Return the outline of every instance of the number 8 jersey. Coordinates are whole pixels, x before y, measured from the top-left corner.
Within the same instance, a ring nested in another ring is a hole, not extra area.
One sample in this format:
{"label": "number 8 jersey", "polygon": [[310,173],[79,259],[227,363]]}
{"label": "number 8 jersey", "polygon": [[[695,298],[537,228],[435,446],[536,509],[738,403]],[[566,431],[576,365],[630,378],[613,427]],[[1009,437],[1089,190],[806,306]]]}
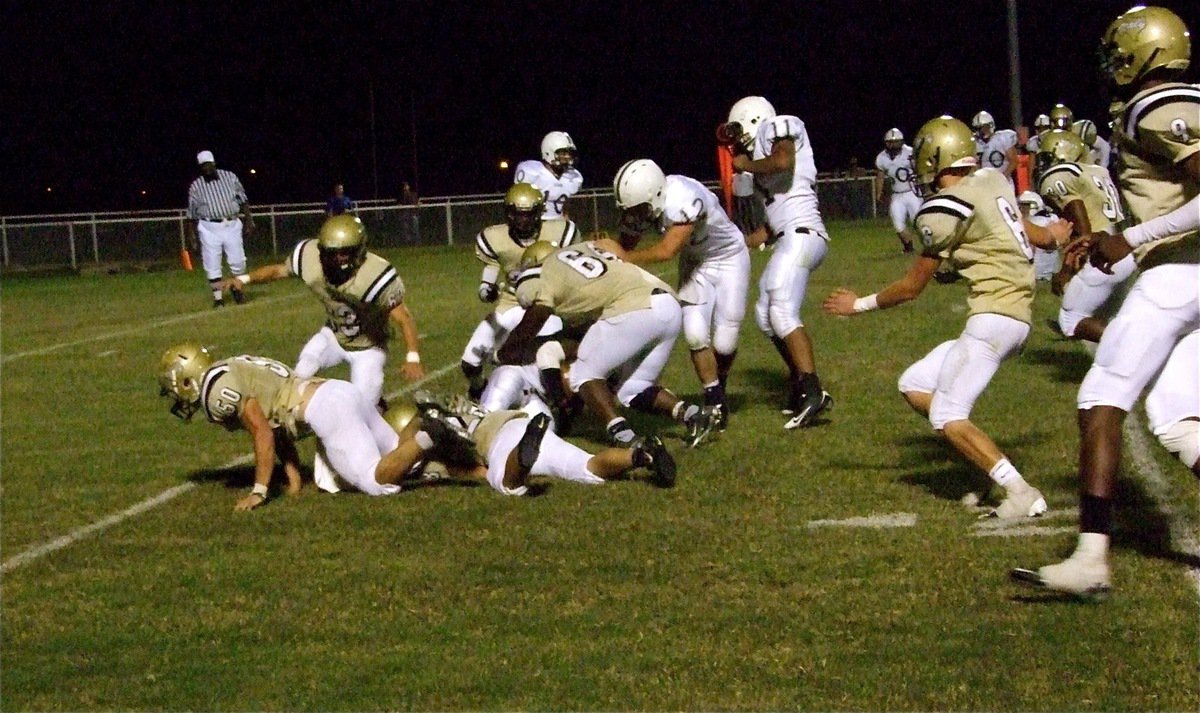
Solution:
{"label": "number 8 jersey", "polygon": [[1001,314],[1031,324],[1035,278],[1032,249],[1026,235],[1012,186],[1000,171],[980,168],[956,184],[925,199],[915,220],[926,254],[948,259],[969,284],[968,308],[970,315],[985,313]]}

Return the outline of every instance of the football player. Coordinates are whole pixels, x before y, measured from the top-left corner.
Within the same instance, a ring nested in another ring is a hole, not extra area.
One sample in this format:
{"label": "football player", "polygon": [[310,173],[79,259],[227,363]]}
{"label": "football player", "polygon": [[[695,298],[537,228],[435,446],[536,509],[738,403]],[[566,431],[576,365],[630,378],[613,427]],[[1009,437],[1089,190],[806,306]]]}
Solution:
{"label": "football player", "polygon": [[1034,135],[1027,140],[1025,148],[1028,154],[1036,154],[1040,145],[1041,136],[1046,132],[1050,130],[1050,117],[1046,114],[1040,114],[1035,118],[1033,126],[1034,130]]}
{"label": "football player", "polygon": [[881,202],[885,188],[889,190],[890,198],[888,212],[904,253],[913,253],[915,236],[911,229],[912,223],[920,206],[920,199],[913,190],[912,183],[911,156],[912,148],[904,142],[903,133],[897,128],[891,128],[884,135],[884,150],[880,151],[875,160],[876,173],[875,192],[876,203]]}
{"label": "football player", "polygon": [[567,208],[568,199],[579,191],[583,179],[575,164],[578,155],[576,146],[569,134],[561,131],[551,131],[545,135],[541,143],[541,160],[530,159],[518,163],[514,172],[514,183],[526,183],[532,185],[543,194],[544,201],[543,220],[558,220],[570,217]]}
{"label": "football player", "polygon": [[1028,483],[992,439],[970,420],[971,409],[1003,361],[1019,352],[1030,331],[1034,285],[1031,244],[1051,248],[1066,240],[1070,226],[1061,220],[1045,228],[1022,221],[1012,187],[998,169],[978,168],[972,133],[964,123],[946,115],[926,122],[914,139],[914,169],[917,188],[925,196],[916,223],[924,248],[905,275],[878,292],[861,298],[846,288],[837,289],[824,300],[825,311],[844,316],[893,307],[918,297],[944,259],[953,262],[970,287],[967,322],[959,337],[940,344],[901,375],[897,386],[912,409],[928,417],[930,424],[964,457],[1006,491],[1005,499],[987,515],[1004,519],[1040,516],[1048,509],[1042,494]]}
{"label": "football player", "polygon": [[639,438],[627,447],[609,447],[592,454],[564,440],[552,430],[550,415],[543,413],[533,414],[520,410],[486,411],[470,400],[459,400],[448,407],[448,422],[459,423],[474,445],[479,464],[469,470],[453,467],[454,475],[483,480],[500,494],[518,496],[530,494],[530,477],[547,476],[589,485],[598,485],[627,474],[634,469],[645,468],[651,471],[653,484],[667,489],[675,484],[676,462],[658,437]]}
{"label": "football player", "polygon": [[1165,8],[1137,6],[1117,17],[1106,30],[1100,46],[1101,71],[1118,106],[1114,135],[1119,190],[1134,220],[1143,225],[1112,235],[1095,236],[1092,261],[1107,270],[1131,251],[1141,270],[1118,312],[1103,332],[1092,366],[1081,384],[1078,395],[1080,508],[1080,534],[1074,551],[1066,560],[1034,570],[1018,569],[1011,572],[1015,580],[1083,597],[1102,596],[1112,588],[1108,556],[1115,486],[1121,461],[1122,429],[1127,414],[1182,339],[1200,326],[1200,300],[1195,289],[1200,280],[1200,139],[1200,87],[1177,81],[1191,59],[1189,29],[1176,14]]}
{"label": "football player", "polygon": [[[681,327],[681,308],[671,289],[658,278],[590,242],[560,248],[539,241],[526,249],[516,287],[518,299],[527,312],[498,352],[501,363],[524,364],[534,360],[537,333],[552,314],[560,317],[568,328],[587,328],[567,376],[571,387],[605,423],[608,436],[616,445],[630,445],[637,436],[629,422],[618,412],[617,402],[641,411],[668,415],[686,426],[691,447],[699,444],[716,424],[720,414],[715,407],[702,407],[685,402],[657,383]],[[616,396],[608,388],[607,379],[616,374]]]}
{"label": "football player", "polygon": [[378,411],[352,383],[336,379],[302,378],[281,362],[260,356],[240,355],[215,362],[208,350],[192,342],[169,347],[161,357],[158,375],[161,395],[172,399],[171,413],[188,421],[196,411],[203,410],[209,421],[233,430],[247,430],[254,445],[255,481],[251,492],[237,501],[235,511],[253,510],[268,501],[272,473],[277,457],[283,462],[289,494],[300,491],[301,483],[295,439],[312,433],[320,440],[320,450],[343,480],[367,495],[390,495],[400,492],[400,483],[408,478],[420,461],[433,456],[455,461],[471,443],[434,418],[425,418],[411,439],[403,441]]}
{"label": "football player", "polygon": [[1074,122],[1073,112],[1063,104],[1057,103],[1051,110],[1049,114],[1050,130],[1057,130],[1070,131]]}
{"label": "football player", "polygon": [[[1025,191],[1018,196],[1018,203],[1021,210],[1022,218],[1038,225],[1045,226],[1057,218],[1052,210],[1048,208],[1040,195],[1032,191]],[[1038,247],[1033,247],[1035,279],[1039,281],[1049,281],[1058,272],[1060,255],[1058,250],[1049,250]]]}
{"label": "football player", "polygon": [[[1124,218],[1121,202],[1107,170],[1095,165],[1082,162],[1086,149],[1081,139],[1073,132],[1056,129],[1045,134],[1035,158],[1035,181],[1040,194],[1051,208],[1073,224],[1073,236],[1078,238],[1099,232],[1115,232]],[[1136,268],[1133,258],[1129,255],[1108,274],[1078,258],[1066,262],[1052,281],[1053,290],[1064,298],[1057,319],[1058,329],[1067,337],[1098,342],[1106,322],[1096,314],[1110,299],[1118,286],[1131,276]]]}
{"label": "football player", "polygon": [[988,111],[980,111],[972,118],[971,125],[975,138],[977,159],[980,167],[998,169],[1012,184],[1014,171],[1017,164],[1017,147],[1018,138],[1016,132],[1010,129],[997,130],[993,116]]}
{"label": "football player", "polygon": [[417,324],[404,300],[405,287],[395,268],[384,258],[367,250],[367,232],[359,218],[348,213],[326,219],[317,238],[304,240],[297,244],[286,262],[260,267],[243,276],[226,280],[223,287],[237,291],[247,285],[271,282],[293,276],[303,281],[325,308],[326,322],[302,348],[295,369],[300,378],[312,377],[319,371],[343,363],[350,364],[350,380],[363,394],[368,403],[375,404],[381,400],[387,351],[393,324],[400,328],[408,352],[399,372],[406,380],[417,380],[425,376],[420,356]]}
{"label": "football player", "polygon": [[828,250],[829,236],[820,213],[816,190],[816,169],[813,149],[803,122],[795,115],[778,115],[770,102],[761,96],[743,97],[730,108],[727,124],[729,134],[737,137],[739,150],[733,160],[733,168],[753,174],[758,192],[763,196],[768,222],[746,237],[751,249],[763,244],[773,245],[773,253],[759,281],[759,295],[755,308],[756,323],[773,342],[789,371],[790,394],[783,411],[789,418],[783,428],[811,427],[834,402],[817,376],[813,344],[800,315],[810,275],[822,264]]}
{"label": "football player", "polygon": [[[484,265],[478,290],[479,300],[496,305],[492,312],[476,327],[462,355],[460,367],[469,384],[468,397],[479,401],[485,387],[484,360],[490,356],[511,330],[521,321],[524,311],[517,302],[515,290],[509,279],[517,271],[523,251],[535,241],[541,240],[560,247],[568,245],[576,240],[578,233],[575,223],[568,220],[544,220],[545,200],[543,194],[530,183],[516,183],[506,191],[504,202],[505,222],[483,228],[476,237],[476,255]],[[544,334],[554,332],[561,328],[561,322],[555,318],[547,323]]]}
{"label": "football player", "polygon": [[665,175],[656,163],[646,158],[625,162],[614,178],[614,192],[622,223],[635,239],[623,238],[624,244],[632,246],[646,229],[663,235],[659,241],[647,248],[625,250],[619,242],[608,240],[601,245],[627,262],[643,266],[679,257],[678,297],[682,307],[682,327],[695,371],[704,390],[705,405],[716,406],[721,414],[720,428],[724,428],[729,415],[726,394],[728,376],[737,351],[739,330],[745,313],[751,263],[744,234],[728,217],[715,194],[695,179],[680,175]]}

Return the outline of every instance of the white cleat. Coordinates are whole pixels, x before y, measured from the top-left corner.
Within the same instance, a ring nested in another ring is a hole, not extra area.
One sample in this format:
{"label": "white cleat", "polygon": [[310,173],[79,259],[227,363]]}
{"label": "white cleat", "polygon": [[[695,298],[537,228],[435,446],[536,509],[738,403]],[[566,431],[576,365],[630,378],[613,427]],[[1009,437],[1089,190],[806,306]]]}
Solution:
{"label": "white cleat", "polygon": [[1041,493],[1035,488],[1029,487],[1024,490],[1016,493],[1009,491],[1001,503],[982,517],[987,518],[1012,519],[1027,517],[1039,517],[1046,513],[1048,509],[1047,503]]}
{"label": "white cleat", "polygon": [[1091,600],[1100,600],[1106,597],[1111,590],[1110,571],[1106,561],[1088,558],[1071,557],[1059,563],[1042,567],[1036,570],[1020,569],[1013,569],[1010,574],[1011,578],[1017,582],[1053,591],[1065,593]]}

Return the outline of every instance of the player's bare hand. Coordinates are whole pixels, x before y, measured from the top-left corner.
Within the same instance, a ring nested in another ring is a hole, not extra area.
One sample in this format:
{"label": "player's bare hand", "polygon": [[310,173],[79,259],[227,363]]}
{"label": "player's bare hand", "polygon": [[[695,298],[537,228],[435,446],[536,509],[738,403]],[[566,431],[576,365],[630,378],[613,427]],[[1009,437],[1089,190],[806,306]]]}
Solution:
{"label": "player's bare hand", "polygon": [[405,362],[400,368],[400,372],[403,378],[410,381],[414,381],[424,378],[426,374],[422,364],[419,362]]}
{"label": "player's bare hand", "polygon": [[595,246],[600,249],[608,251],[612,253],[622,260],[626,259],[626,251],[622,245],[616,240],[610,237],[605,236],[595,241]]}
{"label": "player's bare hand", "polygon": [[838,288],[828,295],[825,299],[822,304],[823,309],[828,313],[843,316],[853,316],[855,313],[854,304],[858,296],[853,292],[845,288]]}
{"label": "player's bare hand", "polygon": [[1068,244],[1074,225],[1072,222],[1060,218],[1051,222],[1044,227],[1051,233],[1057,245],[1062,246]]}
{"label": "player's bare hand", "polygon": [[1091,264],[1106,274],[1112,274],[1112,267],[1131,253],[1133,249],[1125,240],[1121,233],[1113,235],[1105,235],[1095,242],[1092,249],[1090,260]]}
{"label": "player's bare hand", "polygon": [[265,497],[255,493],[251,493],[238,501],[235,505],[235,510],[240,512],[252,510],[261,506],[267,501]]}

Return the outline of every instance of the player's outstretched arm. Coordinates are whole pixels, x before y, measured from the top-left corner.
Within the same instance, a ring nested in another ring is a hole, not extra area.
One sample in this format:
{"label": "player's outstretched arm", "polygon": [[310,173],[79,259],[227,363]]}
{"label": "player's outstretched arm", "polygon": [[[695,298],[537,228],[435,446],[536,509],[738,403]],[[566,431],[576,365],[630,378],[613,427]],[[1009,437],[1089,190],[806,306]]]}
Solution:
{"label": "player's outstretched arm", "polygon": [[254,509],[265,503],[270,482],[276,459],[275,440],[274,432],[257,399],[250,397],[243,407],[240,419],[242,425],[252,438],[255,457],[255,482],[251,493],[239,500],[235,506],[235,511],[245,511]]}
{"label": "player's outstretched arm", "polygon": [[932,278],[941,262],[940,258],[934,256],[920,255],[913,262],[906,274],[877,293],[860,298],[853,292],[845,288],[837,288],[823,301],[822,306],[826,312],[841,316],[852,316],[865,312],[892,307],[914,299],[918,297]]}

